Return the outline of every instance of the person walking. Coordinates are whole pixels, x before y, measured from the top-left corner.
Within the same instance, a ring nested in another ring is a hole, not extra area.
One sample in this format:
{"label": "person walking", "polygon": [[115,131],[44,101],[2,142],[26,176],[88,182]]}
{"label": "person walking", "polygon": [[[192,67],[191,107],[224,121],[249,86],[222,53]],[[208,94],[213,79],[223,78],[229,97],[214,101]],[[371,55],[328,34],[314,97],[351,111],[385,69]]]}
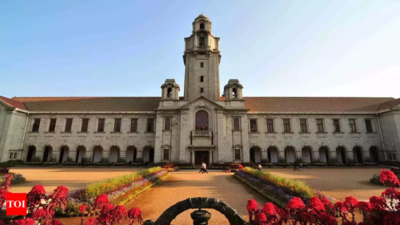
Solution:
{"label": "person walking", "polygon": [[202,173],[206,172],[208,175],[208,172],[206,168],[206,163],[203,163],[203,172]]}
{"label": "person walking", "polygon": [[261,171],[262,167],[260,163],[258,166],[258,170]]}
{"label": "person walking", "polygon": [[203,173],[204,167],[204,163],[201,164],[201,168],[199,172],[199,173]]}
{"label": "person walking", "polygon": [[302,171],[302,162],[300,162],[300,171]]}

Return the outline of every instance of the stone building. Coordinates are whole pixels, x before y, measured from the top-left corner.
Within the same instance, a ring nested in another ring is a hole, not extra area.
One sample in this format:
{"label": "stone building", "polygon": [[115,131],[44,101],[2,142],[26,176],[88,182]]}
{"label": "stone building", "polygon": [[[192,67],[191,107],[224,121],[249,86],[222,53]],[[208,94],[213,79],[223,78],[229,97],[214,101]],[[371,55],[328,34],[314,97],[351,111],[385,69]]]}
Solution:
{"label": "stone building", "polygon": [[68,159],[79,162],[84,157],[97,163],[103,156],[114,162],[123,157],[128,161],[160,162],[201,163],[253,162],[285,160],[292,163],[296,158],[301,158],[305,161],[341,162],[391,160],[397,160],[400,147],[400,99],[389,98],[289,97],[244,97],[243,86],[237,79],[230,79],[224,87],[224,96],[220,95],[219,66],[221,62],[220,39],[212,34],[211,21],[203,15],[199,15],[193,22],[193,30],[190,37],[185,38],[185,49],[183,57],[185,72],[184,97],[180,97],[180,86],[172,79],[167,79],[161,87],[161,96],[157,97],[16,97],[12,98],[0,97],[0,161],[15,159],[30,161],[36,156],[44,161],[55,160],[62,162]]}

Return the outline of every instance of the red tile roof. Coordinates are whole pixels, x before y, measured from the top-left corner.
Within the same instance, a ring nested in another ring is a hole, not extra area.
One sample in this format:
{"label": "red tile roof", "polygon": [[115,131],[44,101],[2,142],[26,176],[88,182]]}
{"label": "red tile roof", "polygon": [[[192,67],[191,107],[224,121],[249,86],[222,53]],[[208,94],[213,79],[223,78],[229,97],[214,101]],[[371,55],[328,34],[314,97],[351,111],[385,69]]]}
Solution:
{"label": "red tile roof", "polygon": [[7,98],[2,96],[0,96],[0,101],[11,107],[26,110],[26,108],[24,104],[25,103],[23,103],[19,101],[15,101],[17,100]]}

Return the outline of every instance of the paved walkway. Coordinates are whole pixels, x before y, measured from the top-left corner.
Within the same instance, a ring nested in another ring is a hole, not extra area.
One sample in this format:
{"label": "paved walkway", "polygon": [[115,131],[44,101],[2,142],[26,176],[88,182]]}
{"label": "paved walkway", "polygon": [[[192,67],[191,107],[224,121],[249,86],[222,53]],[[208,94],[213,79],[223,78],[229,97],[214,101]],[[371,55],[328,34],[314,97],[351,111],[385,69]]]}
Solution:
{"label": "paved walkway", "polygon": [[66,186],[69,190],[71,192],[85,187],[88,183],[102,180],[134,172],[139,170],[142,168],[124,167],[101,168],[79,167],[11,167],[10,172],[20,173],[27,179],[26,183],[11,186],[11,192],[18,193],[28,193],[34,185],[42,184],[44,187],[47,193],[53,193],[53,191],[56,187],[61,185]]}
{"label": "paved walkway", "polygon": [[[167,209],[178,202],[193,197],[213,197],[223,201],[235,209],[248,221],[246,206],[248,199],[254,199],[263,205],[267,200],[257,192],[245,185],[230,173],[219,172],[210,170],[209,174],[200,174],[194,170],[182,170],[180,171],[171,173],[169,177],[125,205],[127,209],[134,207],[139,207],[142,211],[142,215],[144,220],[150,219],[154,221]],[[209,224],[229,224],[226,218],[216,210],[208,210],[212,215]],[[177,217],[172,224],[194,224],[190,217],[190,213],[195,210],[188,210]],[[79,223],[80,218],[61,219],[64,225]],[[129,224],[125,220],[123,224]]]}

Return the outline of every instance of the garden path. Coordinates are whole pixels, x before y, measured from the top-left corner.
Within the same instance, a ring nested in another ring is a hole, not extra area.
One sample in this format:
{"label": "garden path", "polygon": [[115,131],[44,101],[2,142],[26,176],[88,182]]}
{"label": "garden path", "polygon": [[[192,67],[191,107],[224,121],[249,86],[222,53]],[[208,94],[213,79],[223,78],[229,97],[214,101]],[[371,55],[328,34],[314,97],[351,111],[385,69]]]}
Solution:
{"label": "garden path", "polygon": [[87,183],[98,181],[138,171],[143,168],[123,167],[102,168],[82,167],[12,167],[9,172],[20,173],[26,178],[27,182],[16,185],[12,185],[11,192],[18,193],[28,193],[34,185],[42,184],[47,193],[52,193],[56,187],[62,185],[68,188],[69,192],[71,192],[85,187]]}
{"label": "garden path", "polygon": [[[210,170],[208,174],[200,174],[194,170],[180,170],[182,171],[172,172],[169,177],[125,205],[127,209],[134,207],[139,207],[142,212],[143,219],[146,220],[150,219],[154,221],[167,209],[178,202],[193,197],[213,197],[225,202],[233,208],[247,220],[248,220],[246,207],[248,199],[254,199],[261,204],[265,204],[266,200],[262,195],[245,185],[230,173],[219,172]],[[210,224],[229,224],[226,218],[216,210],[207,209],[211,214]],[[190,213],[195,210],[188,210],[177,217],[172,224],[194,224],[190,217]],[[80,218],[70,218],[68,219],[59,219],[65,225],[79,224]],[[123,224],[129,224],[125,220]]]}

